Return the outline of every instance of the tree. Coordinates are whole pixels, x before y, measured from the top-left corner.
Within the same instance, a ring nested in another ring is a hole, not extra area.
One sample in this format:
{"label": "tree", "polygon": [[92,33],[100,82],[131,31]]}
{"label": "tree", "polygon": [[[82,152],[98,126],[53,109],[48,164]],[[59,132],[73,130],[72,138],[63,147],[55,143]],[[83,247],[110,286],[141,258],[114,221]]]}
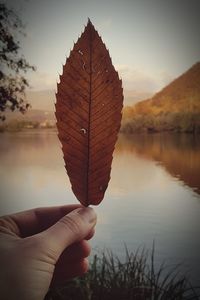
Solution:
{"label": "tree", "polygon": [[29,70],[35,70],[35,67],[29,64],[22,54],[20,54],[20,43],[17,37],[21,34],[21,35],[25,35],[23,31],[24,26],[19,17],[15,14],[13,10],[7,8],[5,4],[0,3],[0,62],[1,66],[0,73],[0,120],[5,120],[5,115],[4,113],[7,109],[12,111],[17,110],[23,113],[31,106],[25,99],[25,91],[29,84],[25,77],[25,73]]}

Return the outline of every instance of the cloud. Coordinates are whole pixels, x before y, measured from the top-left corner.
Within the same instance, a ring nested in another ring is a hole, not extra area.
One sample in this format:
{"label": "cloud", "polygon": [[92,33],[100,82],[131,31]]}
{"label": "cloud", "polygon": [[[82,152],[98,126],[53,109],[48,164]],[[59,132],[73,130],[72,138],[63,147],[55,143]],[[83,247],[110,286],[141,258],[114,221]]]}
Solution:
{"label": "cloud", "polygon": [[150,76],[142,71],[138,70],[139,69],[134,69],[126,65],[117,65],[116,68],[118,70],[119,74],[123,81],[123,85],[125,89],[129,89],[142,92],[154,92],[158,90],[158,83],[156,79]]}
{"label": "cloud", "polygon": [[51,89],[55,90],[56,88],[56,83],[58,80],[58,76],[50,74],[50,73],[35,71],[37,72],[32,73],[30,77],[27,79],[29,79],[29,83],[31,88],[31,90],[37,90],[35,91],[43,90],[47,90]]}
{"label": "cloud", "polygon": [[101,21],[98,25],[98,27],[100,30],[104,30],[110,28],[110,27],[112,24],[112,19],[109,17]]}
{"label": "cloud", "polygon": [[[126,65],[119,65],[115,67],[118,70],[119,74],[123,81],[124,94],[125,100],[125,105],[131,105],[139,101],[149,98],[156,92],[160,89],[161,82],[166,81],[164,82],[169,82],[169,75],[163,72],[158,74],[158,78],[156,79],[147,75],[146,73],[130,67]],[[54,110],[55,94],[56,88],[56,82],[59,82],[58,76],[54,76],[50,73],[38,71],[31,75],[30,80],[31,89],[27,95],[27,98],[32,105],[32,108],[37,109]]]}
{"label": "cloud", "polygon": [[170,82],[174,80],[174,79],[170,74],[165,71],[163,71],[159,73],[159,76],[161,85],[165,86],[169,84]]}

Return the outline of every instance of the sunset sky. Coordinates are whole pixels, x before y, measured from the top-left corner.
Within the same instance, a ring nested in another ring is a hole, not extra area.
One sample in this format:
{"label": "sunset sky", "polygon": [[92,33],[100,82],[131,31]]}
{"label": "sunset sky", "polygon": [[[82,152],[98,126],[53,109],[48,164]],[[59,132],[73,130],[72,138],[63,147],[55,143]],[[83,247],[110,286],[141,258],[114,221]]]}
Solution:
{"label": "sunset sky", "polygon": [[56,89],[56,83],[66,57],[86,24],[89,17],[98,31],[110,52],[113,63],[123,80],[124,89],[152,92],[157,91],[189,68],[200,59],[200,0],[192,0],[103,0],[99,1],[95,0],[40,0],[6,0],[7,4],[15,9],[26,26],[25,30],[27,34],[26,38],[22,40],[22,51],[29,62],[37,66],[37,72],[29,75],[32,90]]}

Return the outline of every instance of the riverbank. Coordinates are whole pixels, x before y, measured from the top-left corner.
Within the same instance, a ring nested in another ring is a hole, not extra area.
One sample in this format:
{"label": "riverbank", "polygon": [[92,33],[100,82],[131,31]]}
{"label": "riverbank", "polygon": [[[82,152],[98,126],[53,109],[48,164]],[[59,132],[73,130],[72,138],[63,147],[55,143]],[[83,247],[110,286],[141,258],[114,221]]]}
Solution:
{"label": "riverbank", "polygon": [[45,299],[46,300],[57,300],[66,299],[75,300],[79,299],[84,300],[130,300],[134,299],[138,300],[159,299],[165,300],[186,299],[199,299],[200,291],[200,287],[192,287],[187,277],[179,273],[179,267],[177,266],[170,267],[163,264],[156,268],[155,263],[154,246],[150,254],[144,249],[131,253],[130,254],[125,246],[126,257],[125,261],[122,261],[110,251],[105,251],[94,256],[90,264],[89,272],[82,277],[73,279],[58,287],[50,290]]}
{"label": "riverbank", "polygon": [[126,134],[143,133],[161,133],[165,132],[174,133],[183,133],[200,134],[200,113],[182,113],[178,112],[174,113],[173,112],[154,114],[153,113],[147,114],[142,113],[135,111],[131,108],[125,107],[122,121],[121,132]]}
{"label": "riverbank", "polygon": [[35,130],[51,129],[55,129],[56,131],[56,127],[55,123],[48,121],[40,123],[41,122],[33,121],[23,121],[13,120],[9,122],[1,122],[0,127],[0,133],[9,132],[17,132],[30,130],[37,131]]}

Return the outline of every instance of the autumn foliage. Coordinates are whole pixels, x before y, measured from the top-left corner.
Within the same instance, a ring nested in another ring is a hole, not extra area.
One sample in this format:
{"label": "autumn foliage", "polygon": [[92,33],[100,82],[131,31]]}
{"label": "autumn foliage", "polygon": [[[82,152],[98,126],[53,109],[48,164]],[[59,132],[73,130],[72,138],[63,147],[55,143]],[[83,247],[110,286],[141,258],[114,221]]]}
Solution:
{"label": "autumn foliage", "polygon": [[60,78],[60,83],[58,84],[56,110],[58,134],[61,143],[67,172],[69,176],[74,194],[83,205],[98,204],[102,201],[110,178],[111,165],[114,148],[120,126],[123,101],[122,83],[118,75],[113,66],[109,53],[97,31],[89,20],[84,32],[78,40],[70,54],[63,69],[63,73]]}
{"label": "autumn foliage", "polygon": [[150,99],[137,103],[134,107],[127,107],[124,109],[123,116],[122,131],[132,133],[132,132],[145,131],[155,132],[164,131],[189,132],[200,132],[200,63],[197,63],[189,70],[171,83],[162,90],[156,94]]}

